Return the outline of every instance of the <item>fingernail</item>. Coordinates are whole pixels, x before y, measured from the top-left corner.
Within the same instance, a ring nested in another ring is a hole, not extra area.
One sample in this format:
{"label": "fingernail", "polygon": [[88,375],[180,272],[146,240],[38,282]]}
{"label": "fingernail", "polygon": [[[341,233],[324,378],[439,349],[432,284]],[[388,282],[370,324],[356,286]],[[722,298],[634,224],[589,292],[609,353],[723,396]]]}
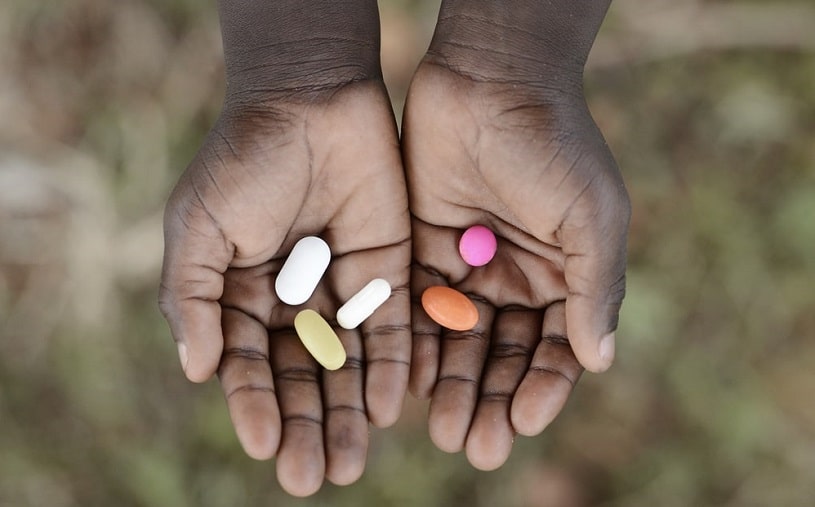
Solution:
{"label": "fingernail", "polygon": [[189,356],[188,358],[188,353],[187,346],[183,343],[178,343],[178,352],[180,360],[182,367],[182,369],[186,372]]}
{"label": "fingernail", "polygon": [[599,353],[600,357],[605,363],[610,365],[614,358],[615,352],[615,333],[613,332],[608,334],[601,338],[599,345]]}

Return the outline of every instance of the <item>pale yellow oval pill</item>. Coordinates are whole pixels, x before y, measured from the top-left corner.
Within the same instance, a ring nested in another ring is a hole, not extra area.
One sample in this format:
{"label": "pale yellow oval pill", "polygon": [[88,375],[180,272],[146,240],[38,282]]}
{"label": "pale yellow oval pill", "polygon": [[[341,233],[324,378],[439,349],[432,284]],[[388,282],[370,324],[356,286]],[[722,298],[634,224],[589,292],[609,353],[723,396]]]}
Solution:
{"label": "pale yellow oval pill", "polygon": [[346,352],[339,338],[329,324],[314,310],[307,309],[299,312],[294,319],[294,327],[301,341],[312,356],[325,368],[329,370],[336,370],[344,365],[346,358]]}

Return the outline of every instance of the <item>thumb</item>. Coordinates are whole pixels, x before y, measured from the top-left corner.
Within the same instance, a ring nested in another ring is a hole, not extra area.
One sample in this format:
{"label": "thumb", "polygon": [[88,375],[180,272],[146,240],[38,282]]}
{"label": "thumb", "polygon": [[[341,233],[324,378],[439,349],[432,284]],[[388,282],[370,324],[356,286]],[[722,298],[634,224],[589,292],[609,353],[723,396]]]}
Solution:
{"label": "thumb", "polygon": [[198,199],[180,201],[171,199],[165,212],[164,225],[165,247],[158,306],[168,322],[173,337],[178,347],[179,358],[188,379],[195,382],[205,382],[217,371],[223,349],[220,298],[223,292],[224,281],[223,276],[232,257],[232,248]]}
{"label": "thumb", "polygon": [[566,257],[564,270],[568,293],[566,304],[567,334],[576,357],[583,367],[592,372],[601,372],[607,370],[613,362],[615,353],[615,334],[620,309],[625,292],[626,248],[628,226],[630,218],[630,203],[621,183],[622,192],[612,199],[608,196],[601,197],[605,205],[601,206],[596,203],[590,207],[593,211],[590,217],[567,217],[561,229],[563,248]]}

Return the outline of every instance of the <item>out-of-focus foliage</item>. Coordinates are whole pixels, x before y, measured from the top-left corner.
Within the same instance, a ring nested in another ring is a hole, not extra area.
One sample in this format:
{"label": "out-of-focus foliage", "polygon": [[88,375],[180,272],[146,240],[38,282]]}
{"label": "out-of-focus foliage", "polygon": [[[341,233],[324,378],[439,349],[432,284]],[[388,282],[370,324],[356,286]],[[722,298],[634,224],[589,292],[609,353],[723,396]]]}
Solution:
{"label": "out-of-focus foliage", "polygon": [[[564,412],[541,437],[517,439],[511,461],[494,473],[475,472],[461,455],[448,456],[432,448],[425,430],[426,405],[412,400],[395,429],[373,432],[369,466],[361,482],[343,489],[327,485],[312,499],[294,500],[279,491],[271,463],[251,461],[239,449],[217,384],[191,385],[182,376],[169,334],[155,304],[162,245],[160,224],[163,201],[217,114],[223,85],[219,33],[214,3],[189,0],[11,0],[0,3],[0,505],[19,506],[467,505],[472,506],[810,506],[815,498],[815,370],[815,21],[815,7],[809,2],[615,0],[585,74],[590,106],[625,174],[634,208],[630,242],[629,288],[618,334],[618,363],[606,375],[585,375]],[[431,35],[437,1],[382,1],[384,70],[398,115],[411,74]]]}

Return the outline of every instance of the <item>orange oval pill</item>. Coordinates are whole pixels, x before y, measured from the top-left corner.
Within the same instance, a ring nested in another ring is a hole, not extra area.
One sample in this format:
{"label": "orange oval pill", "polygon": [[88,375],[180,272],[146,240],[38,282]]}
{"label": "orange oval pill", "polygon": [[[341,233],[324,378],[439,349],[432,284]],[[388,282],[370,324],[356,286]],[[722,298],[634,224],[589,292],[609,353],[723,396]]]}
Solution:
{"label": "orange oval pill", "polygon": [[437,323],[451,330],[464,331],[470,330],[477,324],[479,317],[478,310],[472,301],[462,293],[454,289],[443,286],[431,286],[424,291],[421,298],[423,308],[430,317]]}

